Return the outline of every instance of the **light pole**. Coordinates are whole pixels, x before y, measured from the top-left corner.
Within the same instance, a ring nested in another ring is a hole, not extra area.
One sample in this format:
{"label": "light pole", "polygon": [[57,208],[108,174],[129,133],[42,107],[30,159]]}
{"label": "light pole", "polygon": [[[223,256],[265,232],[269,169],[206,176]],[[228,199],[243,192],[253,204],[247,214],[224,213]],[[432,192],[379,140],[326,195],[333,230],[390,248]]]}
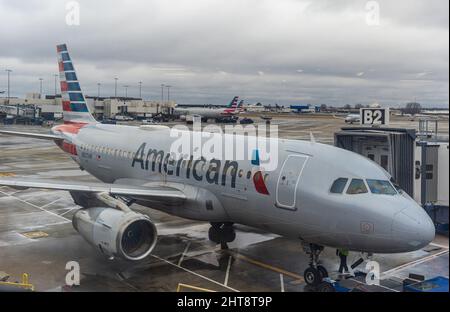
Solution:
{"label": "light pole", "polygon": [[40,84],[40,93],[39,98],[42,99],[42,92],[43,78],[39,78]]}
{"label": "light pole", "polygon": [[125,89],[125,98],[128,98],[128,89],[129,85],[125,85],[123,86]]}
{"label": "light pole", "polygon": [[10,99],[10,73],[13,71],[9,69],[4,70],[7,72],[7,105],[9,105]]}
{"label": "light pole", "polygon": [[167,96],[168,100],[166,101],[170,102],[170,88],[173,86],[169,85],[164,86],[167,88]]}
{"label": "light pole", "polygon": [[163,104],[164,100],[164,89],[165,85],[163,84],[161,84],[161,104]]}
{"label": "light pole", "polygon": [[58,74],[54,74],[54,92],[55,98],[56,100],[57,90],[57,80]]}
{"label": "light pole", "polygon": [[100,96],[100,91],[101,83],[97,83],[98,91],[97,89],[98,93],[97,99],[98,98],[99,100]]}
{"label": "light pole", "polygon": [[117,84],[118,78],[116,77],[114,78],[115,82],[115,98],[117,98]]}
{"label": "light pole", "polygon": [[140,81],[139,84],[139,98],[143,99],[142,98],[142,81]]}

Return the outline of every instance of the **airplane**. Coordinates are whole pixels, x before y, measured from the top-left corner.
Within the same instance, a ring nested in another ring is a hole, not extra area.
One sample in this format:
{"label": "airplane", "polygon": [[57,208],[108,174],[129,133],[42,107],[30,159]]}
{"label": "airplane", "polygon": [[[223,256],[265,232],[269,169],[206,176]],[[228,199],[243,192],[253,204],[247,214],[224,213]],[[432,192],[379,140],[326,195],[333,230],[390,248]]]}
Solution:
{"label": "airplane", "polygon": [[239,97],[235,96],[229,104],[225,108],[219,107],[220,108],[214,107],[181,107],[177,106],[174,110],[173,114],[183,116],[181,115],[188,116],[200,116],[204,120],[221,118],[238,114],[241,110],[238,109],[238,103]]}
{"label": "airplane", "polygon": [[237,112],[238,114],[243,112],[244,110],[244,100],[241,100],[237,106]]}
{"label": "airplane", "polygon": [[[157,241],[157,229],[150,217],[132,210],[130,204],[134,203],[184,218],[211,223],[208,238],[225,249],[237,237],[233,224],[241,224],[297,240],[309,257],[310,263],[304,274],[306,284],[318,285],[329,273],[319,260],[324,247],[338,248],[365,253],[400,253],[414,251],[428,245],[435,238],[435,226],[424,209],[391,181],[392,177],[376,163],[358,154],[332,146],[315,142],[261,137],[257,143],[277,143],[278,158],[273,170],[266,170],[262,162],[263,151],[257,147],[249,158],[238,159],[194,158],[194,154],[185,154],[176,161],[172,158],[171,148],[177,138],[171,136],[171,130],[164,126],[132,126],[101,124],[94,119],[86,103],[66,45],[57,45],[61,84],[64,124],[53,127],[50,134],[42,134],[0,130],[2,135],[14,135],[53,141],[83,169],[100,181],[92,183],[28,178],[0,178],[0,185],[15,188],[37,188],[69,191],[75,203],[82,207],[73,215],[73,226],[82,237],[109,258],[119,257],[131,261],[139,261],[150,255]],[[236,146],[244,143],[245,135],[234,135]],[[190,130],[179,130],[181,134],[192,136],[200,134]],[[220,134],[221,139],[231,134]]]}
{"label": "airplane", "polygon": [[346,116],[344,120],[346,122],[344,123],[348,123],[352,124],[356,122],[357,123],[359,123],[361,119],[360,114],[350,114]]}

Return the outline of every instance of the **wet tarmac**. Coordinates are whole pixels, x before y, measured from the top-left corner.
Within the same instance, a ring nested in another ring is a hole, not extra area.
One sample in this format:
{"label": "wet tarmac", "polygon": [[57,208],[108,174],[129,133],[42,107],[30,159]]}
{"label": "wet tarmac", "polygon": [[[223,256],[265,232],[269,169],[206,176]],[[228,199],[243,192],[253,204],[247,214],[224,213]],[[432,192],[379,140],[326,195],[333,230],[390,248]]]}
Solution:
{"label": "wet tarmac", "polygon": [[[208,240],[209,224],[186,220],[135,205],[131,208],[147,214],[156,223],[159,234],[157,246],[150,257],[138,263],[126,262],[118,259],[108,260],[84,240],[72,227],[71,217],[78,208],[68,193],[63,191],[32,190],[16,190],[6,187],[0,187],[0,270],[9,274],[12,281],[20,280],[22,273],[28,273],[37,291],[177,291],[192,291],[191,286],[206,290],[225,291],[282,291],[291,292],[304,291],[303,271],[307,268],[309,259],[302,251],[300,243],[247,227],[236,225],[237,237],[227,252]],[[27,176],[83,181],[91,181],[95,179],[80,170],[75,163],[51,142],[15,137],[0,136],[0,175]],[[373,259],[380,263],[383,283],[391,285],[393,281],[399,282],[410,273],[422,274],[429,278],[439,275],[448,277],[448,237],[437,236],[435,242],[422,250],[398,255],[374,255]],[[305,121],[283,119],[273,121],[280,124],[280,136],[298,139],[309,138],[309,131],[313,131],[316,141],[332,144],[334,131],[345,125],[338,119],[309,118]],[[66,265],[69,261],[78,261],[81,271],[81,286],[74,288],[64,287],[67,272]],[[327,248],[321,256],[322,262],[332,274],[337,270],[338,260],[333,249]],[[15,126],[8,128],[22,131],[47,132],[47,128]],[[395,121],[399,127],[412,124],[407,120]],[[359,254],[351,253],[349,259],[350,264],[359,258]]]}

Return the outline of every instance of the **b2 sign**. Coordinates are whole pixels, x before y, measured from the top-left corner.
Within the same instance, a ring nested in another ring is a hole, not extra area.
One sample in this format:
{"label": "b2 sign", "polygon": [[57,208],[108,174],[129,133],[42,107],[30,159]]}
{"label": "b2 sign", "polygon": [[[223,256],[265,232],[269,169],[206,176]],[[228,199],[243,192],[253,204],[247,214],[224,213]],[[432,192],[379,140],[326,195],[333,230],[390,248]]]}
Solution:
{"label": "b2 sign", "polygon": [[389,123],[389,108],[361,108],[360,112],[361,116],[361,124],[364,125],[388,125]]}

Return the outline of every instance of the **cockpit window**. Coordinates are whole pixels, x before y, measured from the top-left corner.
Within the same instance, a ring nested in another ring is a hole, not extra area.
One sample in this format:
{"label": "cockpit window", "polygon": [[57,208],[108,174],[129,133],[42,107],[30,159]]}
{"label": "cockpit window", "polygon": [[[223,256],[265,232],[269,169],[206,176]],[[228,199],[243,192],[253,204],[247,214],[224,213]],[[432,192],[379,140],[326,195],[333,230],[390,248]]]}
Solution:
{"label": "cockpit window", "polygon": [[399,183],[395,183],[397,182],[391,177],[390,181],[391,183],[399,194],[403,194],[404,190],[400,187],[401,186],[397,184]]}
{"label": "cockpit window", "polygon": [[368,193],[367,187],[362,179],[352,179],[352,180],[347,190],[347,194],[359,194]]}
{"label": "cockpit window", "polygon": [[347,178],[338,178],[338,179],[334,181],[331,187],[330,191],[331,193],[340,194],[344,191],[346,185],[348,180]]}
{"label": "cockpit window", "polygon": [[370,189],[373,194],[396,195],[397,194],[397,192],[389,181],[385,180],[377,180],[367,179],[367,183]]}

